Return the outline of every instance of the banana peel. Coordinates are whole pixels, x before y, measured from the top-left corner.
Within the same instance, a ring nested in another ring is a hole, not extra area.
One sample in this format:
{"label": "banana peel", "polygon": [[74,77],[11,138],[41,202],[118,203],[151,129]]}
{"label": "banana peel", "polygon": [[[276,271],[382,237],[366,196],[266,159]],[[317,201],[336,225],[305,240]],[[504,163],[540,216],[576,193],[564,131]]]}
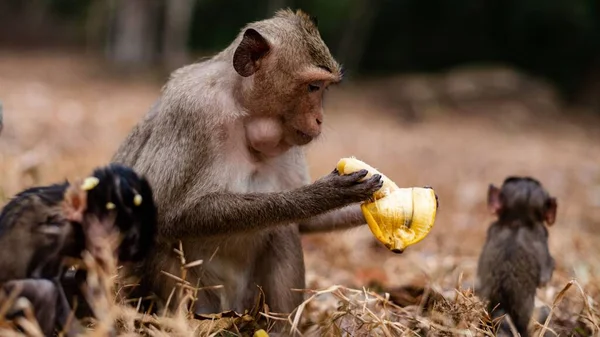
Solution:
{"label": "banana peel", "polygon": [[437,196],[431,187],[423,187],[401,188],[386,176],[371,166],[355,158],[342,158],[337,165],[337,169],[343,176],[366,168],[368,172],[363,180],[368,179],[375,174],[381,174],[383,183],[381,188],[373,194],[372,200],[365,201],[361,205],[362,212],[371,231],[377,240],[394,253],[402,253],[408,246],[418,243],[426,237],[434,225],[438,204]]}

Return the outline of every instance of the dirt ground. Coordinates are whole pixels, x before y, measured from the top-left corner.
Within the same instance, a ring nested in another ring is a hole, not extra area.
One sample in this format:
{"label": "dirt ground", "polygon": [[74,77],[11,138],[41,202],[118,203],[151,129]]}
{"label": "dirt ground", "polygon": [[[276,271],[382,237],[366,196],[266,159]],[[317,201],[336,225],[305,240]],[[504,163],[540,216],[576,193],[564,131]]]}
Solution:
{"label": "dirt ground", "polygon": [[[408,124],[393,115],[374,106],[367,96],[361,95],[361,83],[350,83],[333,90],[327,102],[324,136],[307,149],[313,178],[328,174],[341,157],[354,156],[375,166],[402,187],[432,185],[439,196],[440,207],[435,225],[429,236],[400,255],[393,254],[374,240],[367,227],[334,234],[314,235],[304,238],[307,279],[310,288],[324,288],[336,284],[359,288],[375,282],[388,288],[415,282],[427,282],[441,291],[451,289],[461,280],[464,287],[472,286],[477,259],[491,217],[486,213],[485,200],[488,183],[500,184],[507,175],[531,175],[539,179],[558,200],[558,220],[550,230],[550,249],[557,262],[557,269],[550,286],[539,291],[539,302],[551,304],[558,291],[573,277],[595,301],[600,300],[600,226],[600,119],[565,118],[554,115],[541,122],[530,116],[509,111],[504,114],[471,113],[465,116],[454,112],[427,114],[421,122]],[[156,98],[165,79],[158,76],[116,77],[95,59],[77,54],[30,52],[21,53],[1,52],[0,57],[0,100],[4,107],[4,129],[0,141],[0,192],[4,199],[33,183],[47,183],[85,175],[95,166],[105,164],[133,125],[143,116]],[[578,292],[570,291],[574,302],[581,298]]]}

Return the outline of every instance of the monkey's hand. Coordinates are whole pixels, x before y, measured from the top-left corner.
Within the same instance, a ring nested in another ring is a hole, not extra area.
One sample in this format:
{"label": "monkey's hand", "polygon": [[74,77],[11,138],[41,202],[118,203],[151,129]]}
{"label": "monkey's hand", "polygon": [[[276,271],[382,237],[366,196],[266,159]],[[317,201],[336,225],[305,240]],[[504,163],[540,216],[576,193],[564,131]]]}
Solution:
{"label": "monkey's hand", "polygon": [[313,185],[317,193],[323,196],[328,196],[333,200],[337,200],[342,204],[339,206],[345,206],[353,203],[362,202],[370,199],[376,191],[378,191],[383,185],[382,175],[378,174],[374,174],[370,178],[363,180],[369,172],[365,169],[346,175],[340,175],[337,168],[328,175],[317,180]]}

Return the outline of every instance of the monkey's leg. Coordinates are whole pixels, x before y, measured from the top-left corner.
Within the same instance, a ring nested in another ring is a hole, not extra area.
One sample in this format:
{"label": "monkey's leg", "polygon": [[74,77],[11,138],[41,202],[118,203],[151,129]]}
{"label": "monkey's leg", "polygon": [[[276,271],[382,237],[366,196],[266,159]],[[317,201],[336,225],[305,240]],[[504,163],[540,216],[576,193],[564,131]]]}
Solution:
{"label": "monkey's leg", "polygon": [[[26,298],[32,305],[35,317],[41,329],[45,336],[51,336],[55,327],[56,309],[56,305],[58,297],[58,292],[53,282],[43,279],[26,279],[22,280],[15,280],[5,283],[3,287],[8,295],[16,288],[20,286],[21,290],[18,296]],[[22,308],[18,308],[13,306],[8,318],[12,319],[22,314]]]}
{"label": "monkey's leg", "polygon": [[534,296],[528,296],[525,298],[521,298],[513,307],[509,312],[512,321],[521,337],[528,337],[529,335],[528,328],[531,317],[533,313],[534,303]]}
{"label": "monkey's leg", "polygon": [[509,316],[507,311],[500,305],[498,301],[493,301],[493,300],[488,303],[487,310],[490,314],[491,322],[483,322],[483,327],[490,330],[495,336],[500,337],[513,337],[510,320],[512,319]]}
{"label": "monkey's leg", "polygon": [[[44,279],[26,279],[22,280],[16,280],[7,282],[3,287],[7,293],[11,292],[17,287],[22,287],[18,296],[26,298],[32,305],[35,316],[45,336],[51,336],[55,328],[63,328],[67,323],[68,317],[70,313],[70,308],[63,297],[59,287],[52,281]],[[78,326],[74,321],[66,330],[69,335],[74,335]],[[20,308],[14,308],[11,316],[15,317],[20,314]]]}
{"label": "monkey's leg", "polygon": [[[305,289],[305,271],[302,248],[299,234],[296,225],[291,225],[272,232],[267,247],[270,247],[258,259],[258,265],[256,271],[256,276],[257,284],[261,285],[265,295],[265,299],[270,311],[275,313],[288,314],[301,304],[304,298],[303,292],[295,291],[291,289]],[[284,321],[275,324],[273,332],[281,332],[286,325]]]}

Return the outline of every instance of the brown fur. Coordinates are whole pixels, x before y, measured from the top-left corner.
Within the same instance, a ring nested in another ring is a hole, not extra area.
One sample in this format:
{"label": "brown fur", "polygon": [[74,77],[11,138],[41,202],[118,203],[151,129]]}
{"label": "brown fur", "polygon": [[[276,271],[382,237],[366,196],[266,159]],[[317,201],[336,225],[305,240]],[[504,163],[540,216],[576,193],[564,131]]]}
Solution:
{"label": "brown fur", "polygon": [[[57,278],[60,272],[62,257],[74,253],[76,230],[63,216],[60,203],[67,184],[57,184],[48,186],[31,188],[19,193],[5,206],[0,215],[0,283],[6,295],[14,289],[19,289],[19,296],[26,298],[32,305],[39,324],[45,335],[51,335],[56,325],[61,329],[66,323],[70,309]],[[20,309],[13,307],[8,313],[8,319],[22,313]],[[70,327],[71,333],[77,333],[79,326],[74,321]]]}
{"label": "brown fur", "polygon": [[142,278],[135,297],[154,293],[162,306],[176,284],[174,280],[161,275],[161,271],[180,276],[180,264],[173,251],[181,239],[187,261],[204,260],[202,265],[188,270],[187,279],[201,287],[224,285],[223,289],[199,291],[197,312],[242,311],[252,305],[259,284],[272,311],[288,313],[302,301],[302,294],[290,289],[305,287],[303,257],[298,223],[305,223],[303,229],[317,231],[319,227],[340,228],[365,224],[357,202],[365,200],[382,185],[380,175],[361,182],[366,170],[345,177],[333,172],[311,184],[302,147],[320,135],[323,120],[322,99],[326,87],[341,80],[341,69],[321,39],[313,21],[304,12],[278,11],[273,18],[248,24],[228,48],[210,59],[176,70],[164,87],[161,96],[144,119],[134,128],[113,157],[113,161],[126,164],[148,177],[153,187],[159,211],[159,245],[143,264],[124,273]]}
{"label": "brown fur", "polygon": [[[28,299],[33,306],[36,317],[45,335],[51,335],[55,327],[63,328],[71,311],[69,301],[77,298],[79,318],[92,316],[92,311],[80,291],[86,280],[85,269],[72,276],[63,274],[63,261],[64,257],[79,258],[84,249],[93,252],[94,234],[99,230],[89,223],[90,218],[114,220],[109,224],[106,220],[101,223],[115,226],[123,236],[116,253],[121,262],[140,260],[152,246],[155,232],[156,212],[150,187],[144,179],[139,177],[129,168],[112,165],[94,170],[93,175],[100,181],[92,190],[82,191],[78,186],[67,183],[36,187],[25,190],[13,197],[0,213],[0,284],[5,291],[19,290],[19,296]],[[72,321],[68,331],[70,336],[82,330],[77,321]],[[134,206],[133,197],[138,192],[142,197],[142,205]],[[13,307],[8,318],[23,314],[19,308]],[[114,210],[107,210],[106,206],[109,201],[115,205]]]}
{"label": "brown fur", "polygon": [[[488,195],[489,210],[499,218],[488,229],[486,241],[479,259],[476,290],[479,296],[489,301],[488,309],[494,319],[507,313],[522,337],[528,337],[528,326],[533,312],[536,289],[545,285],[551,278],[554,268],[554,260],[548,251],[548,231],[544,224],[553,225],[556,214],[556,200],[547,193],[539,182],[531,178],[508,177],[500,189],[490,184]],[[510,330],[504,322],[501,326],[502,333]]]}
{"label": "brown fur", "polygon": [[37,278],[50,274],[57,274],[63,252],[62,248],[72,244],[74,237],[74,228],[64,219],[60,204],[66,185],[62,184],[28,189],[18,194],[5,206],[0,215],[0,256],[4,257],[1,263],[0,283],[15,279],[30,277]]}

